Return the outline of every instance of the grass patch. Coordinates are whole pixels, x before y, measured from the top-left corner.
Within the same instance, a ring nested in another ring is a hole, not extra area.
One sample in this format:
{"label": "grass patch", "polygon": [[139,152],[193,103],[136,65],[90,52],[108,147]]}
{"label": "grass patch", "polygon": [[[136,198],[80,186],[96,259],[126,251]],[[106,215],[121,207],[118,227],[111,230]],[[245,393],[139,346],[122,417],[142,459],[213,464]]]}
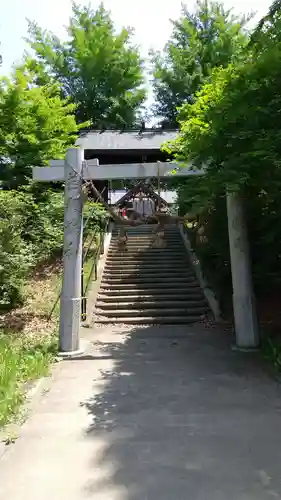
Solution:
{"label": "grass patch", "polygon": [[266,338],[265,338],[262,344],[262,352],[265,359],[270,362],[270,363],[274,368],[279,375],[281,372],[281,339],[279,338],[268,337]]}
{"label": "grass patch", "polygon": [[[10,422],[15,420],[24,401],[26,392],[33,381],[48,374],[50,365],[57,351],[57,334],[59,314],[59,299],[50,319],[50,313],[56,300],[59,296],[61,290],[62,276],[62,262],[60,257],[37,268],[32,277],[26,285],[24,290],[25,300],[23,306],[14,309],[0,316],[0,428]],[[89,241],[85,243],[90,247],[84,265],[84,284],[88,282],[96,251],[97,240]]]}
{"label": "grass patch", "polygon": [[[37,379],[48,374],[50,365],[57,351],[57,334],[59,314],[59,299],[50,319],[50,313],[61,291],[62,275],[62,261],[59,257],[38,267],[26,285],[24,292],[25,300],[23,306],[14,309],[0,316],[0,428],[9,422],[14,421],[25,398],[26,392],[32,382]],[[96,253],[96,249],[99,237],[86,241],[84,246],[88,247],[87,257],[84,263],[84,284],[88,282]]]}
{"label": "grass patch", "polygon": [[57,349],[57,344],[55,336],[29,339],[14,339],[9,332],[3,332],[0,336],[0,428],[15,418],[21,405],[24,401],[26,389],[28,388],[26,383],[33,381],[40,377],[48,374],[49,366]]}
{"label": "grass patch", "polygon": [[59,306],[57,307],[51,319],[48,319],[49,312],[60,291],[62,265],[61,259],[57,258],[37,269],[27,284],[24,291],[25,301],[22,306],[0,316],[0,428],[9,422],[14,421],[25,398],[26,392],[33,381],[48,374],[49,368],[57,350],[57,333]]}

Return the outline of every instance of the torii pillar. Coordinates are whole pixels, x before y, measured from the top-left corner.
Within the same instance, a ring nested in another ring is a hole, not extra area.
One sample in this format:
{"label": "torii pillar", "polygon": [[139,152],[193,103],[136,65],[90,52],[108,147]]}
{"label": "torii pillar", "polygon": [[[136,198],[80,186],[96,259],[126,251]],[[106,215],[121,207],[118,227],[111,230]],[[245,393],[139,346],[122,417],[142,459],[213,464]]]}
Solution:
{"label": "torii pillar", "polygon": [[251,266],[247,227],[245,218],[243,198],[241,194],[226,192],[229,240],[232,279],[233,295],[233,303],[236,345],[240,349],[249,350],[257,348],[259,344],[258,324],[256,314],[255,299],[253,291]]}
{"label": "torii pillar", "polygon": [[83,182],[84,150],[77,148],[71,148],[67,150],[66,160],[50,160],[50,166],[40,167],[33,167],[33,180],[41,182],[52,182],[57,181],[65,183],[64,194],[64,232],[63,255],[63,276],[62,289],[60,297],[60,314],[59,347],[60,355],[67,357],[81,353],[80,346],[80,321],[81,299],[81,279],[82,257],[83,219],[83,199],[82,186]]}
{"label": "torii pillar", "polygon": [[83,224],[82,174],[83,169],[84,151],[79,148],[70,148],[67,152],[66,160],[64,165],[65,185],[64,228],[63,265],[63,279],[60,303],[60,325],[59,348],[61,354],[65,356],[72,355],[80,353],[80,325],[81,303],[81,283]]}

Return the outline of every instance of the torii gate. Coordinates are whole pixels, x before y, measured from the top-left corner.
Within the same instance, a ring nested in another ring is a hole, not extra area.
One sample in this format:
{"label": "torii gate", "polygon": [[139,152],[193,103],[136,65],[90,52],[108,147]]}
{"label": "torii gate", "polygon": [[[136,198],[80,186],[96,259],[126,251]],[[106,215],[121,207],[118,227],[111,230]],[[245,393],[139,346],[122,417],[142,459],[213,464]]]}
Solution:
{"label": "torii gate", "polygon": [[[172,175],[184,177],[202,174],[202,172],[178,167],[173,163],[167,162],[99,165],[98,160],[84,160],[84,150],[78,147],[68,149],[65,160],[50,160],[50,167],[33,167],[33,180],[42,182],[59,181],[65,182],[65,192],[63,266],[63,282],[60,303],[60,323],[59,346],[61,355],[66,356],[81,354],[79,333],[80,329],[81,283],[83,219],[83,180],[137,179],[164,177]],[[227,193],[227,209],[233,292],[233,303],[235,326],[236,344],[238,348],[247,349],[257,348],[259,340],[253,291],[247,230],[243,212],[243,199],[237,194]]]}

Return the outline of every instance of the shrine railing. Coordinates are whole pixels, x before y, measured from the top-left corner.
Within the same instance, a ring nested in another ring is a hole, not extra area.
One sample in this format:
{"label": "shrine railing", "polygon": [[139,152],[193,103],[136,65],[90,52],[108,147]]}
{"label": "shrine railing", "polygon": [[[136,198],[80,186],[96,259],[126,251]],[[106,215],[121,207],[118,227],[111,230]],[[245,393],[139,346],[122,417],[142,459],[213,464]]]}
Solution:
{"label": "shrine railing", "polygon": [[[97,222],[92,232],[89,229],[91,217],[90,214],[84,225],[84,232],[82,256],[81,277],[81,321],[85,321],[87,317],[87,295],[92,281],[96,281],[98,277],[98,264],[100,256],[104,254],[104,238],[110,221],[101,222]],[[61,294],[61,289],[48,315],[48,321],[51,319],[59,302]],[[85,274],[85,266],[87,268]]]}
{"label": "shrine railing", "polygon": [[[93,233],[89,241],[86,240],[83,245],[82,261],[81,276],[81,321],[85,321],[87,317],[87,296],[91,282],[93,281],[97,281],[98,275],[98,264],[100,256],[104,254],[104,240],[105,236],[108,226],[108,221],[104,223],[100,223],[96,230]],[[88,265],[89,262],[89,269],[87,269],[87,273],[85,273],[85,265]],[[92,255],[88,254],[92,253]]]}

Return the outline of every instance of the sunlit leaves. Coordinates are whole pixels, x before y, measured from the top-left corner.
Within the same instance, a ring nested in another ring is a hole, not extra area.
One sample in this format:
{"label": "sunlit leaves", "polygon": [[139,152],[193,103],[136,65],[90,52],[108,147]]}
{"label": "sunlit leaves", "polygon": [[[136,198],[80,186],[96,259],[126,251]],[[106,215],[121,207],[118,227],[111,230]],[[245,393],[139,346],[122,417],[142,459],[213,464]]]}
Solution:
{"label": "sunlit leaves", "polygon": [[234,17],[231,12],[224,9],[222,4],[198,0],[195,13],[191,12],[186,8],[183,9],[181,18],[173,23],[173,33],[162,54],[158,53],[153,55],[153,83],[156,100],[155,112],[157,116],[163,117],[166,122],[173,126],[177,125],[178,109],[184,103],[193,104],[196,93],[210,76],[214,68],[227,65],[240,55],[247,41],[247,37],[243,31],[246,19]]}
{"label": "sunlit leaves", "polygon": [[31,177],[31,166],[37,166],[45,164],[51,159],[64,157],[66,148],[74,144],[80,127],[75,120],[75,112],[76,106],[67,100],[61,98],[60,88],[56,83],[52,82],[42,86],[35,86],[33,82],[35,74],[26,67],[16,69],[13,80],[3,79],[0,95],[0,154],[1,172],[0,181],[4,186],[17,187],[28,182]]}
{"label": "sunlit leaves", "polygon": [[102,5],[94,11],[89,7],[81,7],[73,4],[73,12],[67,29],[69,37],[67,41],[63,42],[53,34],[43,30],[35,23],[29,22],[29,43],[43,72],[56,79],[60,84],[65,97],[70,97],[71,101],[77,104],[76,114],[79,122],[89,119],[93,127],[130,127],[136,122],[145,99],[146,92],[143,86],[144,81],[142,63],[138,48],[133,46],[131,42],[131,30],[124,28],[117,34],[109,14]]}

